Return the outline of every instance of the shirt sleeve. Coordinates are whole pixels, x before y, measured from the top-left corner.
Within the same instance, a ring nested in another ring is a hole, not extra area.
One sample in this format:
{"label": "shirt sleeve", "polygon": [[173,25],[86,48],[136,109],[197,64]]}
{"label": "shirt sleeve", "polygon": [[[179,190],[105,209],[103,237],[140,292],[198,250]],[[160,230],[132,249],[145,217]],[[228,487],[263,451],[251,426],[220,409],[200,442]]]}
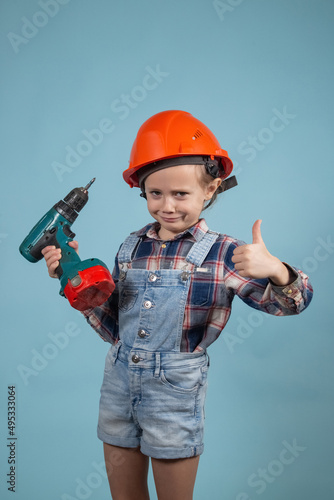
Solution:
{"label": "shirt sleeve", "polygon": [[106,302],[100,306],[82,311],[83,316],[85,317],[88,323],[103,340],[112,344],[114,344],[118,341],[119,335],[118,308],[118,301],[119,293],[118,289],[119,273],[118,258],[116,255],[115,266],[113,270],[112,275],[115,285],[115,289]]}
{"label": "shirt sleeve", "polygon": [[225,258],[226,267],[225,284],[231,293],[238,296],[244,302],[251,307],[266,313],[278,316],[293,315],[298,314],[307,308],[311,301],[313,294],[313,288],[307,275],[300,270],[285,263],[284,264],[290,271],[292,276],[295,278],[291,283],[285,286],[280,286],[276,285],[269,279],[253,279],[241,277],[238,273],[231,259],[233,255],[233,250],[238,246],[246,244],[240,240],[236,240],[228,246]]}

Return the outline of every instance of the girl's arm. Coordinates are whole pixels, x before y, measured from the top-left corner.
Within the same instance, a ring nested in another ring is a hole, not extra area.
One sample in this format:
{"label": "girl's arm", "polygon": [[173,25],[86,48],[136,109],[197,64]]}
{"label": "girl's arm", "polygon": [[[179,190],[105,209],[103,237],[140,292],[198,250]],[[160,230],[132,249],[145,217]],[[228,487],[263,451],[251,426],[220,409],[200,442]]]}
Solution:
{"label": "girl's arm", "polygon": [[104,341],[114,344],[118,341],[119,332],[118,315],[118,302],[119,294],[118,289],[119,271],[117,256],[116,256],[114,269],[112,273],[112,277],[115,284],[115,289],[111,295],[105,303],[98,307],[88,309],[82,312],[88,323],[98,334]]}
{"label": "girl's arm", "polygon": [[269,253],[262,238],[260,226],[262,221],[258,219],[254,224],[252,230],[253,240],[252,244],[244,245],[236,248],[233,253],[232,261],[235,265],[235,268],[238,272],[240,276],[244,277],[260,279],[263,278],[268,278],[276,285],[281,286],[285,286],[294,281],[295,277],[291,272],[279,259]]}
{"label": "girl's arm", "polygon": [[261,220],[257,220],[253,226],[253,244],[243,244],[234,248],[233,253],[230,257],[230,265],[233,269],[226,281],[226,285],[246,303],[252,307],[276,315],[287,315],[298,314],[308,306],[312,298],[313,290],[308,277],[301,271],[282,262],[276,257],[270,254],[263,241],[260,230]]}
{"label": "girl's arm", "polygon": [[[99,335],[103,340],[114,344],[118,338],[118,267],[117,256],[114,270],[112,274],[115,285],[115,290],[106,302],[101,306],[88,309],[82,312],[88,323]],[[48,270],[49,276],[53,278],[59,278],[55,272],[61,258],[61,250],[53,246],[47,246],[42,251]],[[74,240],[68,244],[78,252],[78,242]]]}

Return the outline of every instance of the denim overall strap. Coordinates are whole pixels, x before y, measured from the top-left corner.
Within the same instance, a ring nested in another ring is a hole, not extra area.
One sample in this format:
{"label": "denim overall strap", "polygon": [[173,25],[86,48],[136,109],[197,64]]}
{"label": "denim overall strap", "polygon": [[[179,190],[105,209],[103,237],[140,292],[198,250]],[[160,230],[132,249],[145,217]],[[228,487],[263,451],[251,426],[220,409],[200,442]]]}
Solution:
{"label": "denim overall strap", "polygon": [[122,264],[126,263],[130,263],[132,259],[132,255],[137,245],[140,238],[136,232],[134,232],[129,235],[124,242],[121,247],[119,251],[118,258],[119,263]]}
{"label": "denim overall strap", "polygon": [[217,232],[207,231],[191,248],[185,260],[195,266],[201,266],[203,262],[208,254],[211,248],[217,239],[219,235]]}

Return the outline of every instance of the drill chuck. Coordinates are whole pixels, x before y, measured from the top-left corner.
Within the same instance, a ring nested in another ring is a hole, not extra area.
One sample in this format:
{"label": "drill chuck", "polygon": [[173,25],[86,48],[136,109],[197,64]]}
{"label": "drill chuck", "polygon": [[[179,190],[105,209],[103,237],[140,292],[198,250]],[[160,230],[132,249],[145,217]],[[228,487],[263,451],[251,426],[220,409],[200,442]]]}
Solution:
{"label": "drill chuck", "polygon": [[74,188],[64,199],[59,201],[53,208],[56,210],[72,224],[76,219],[79,213],[86,204],[88,200],[88,189],[96,179],[94,178],[84,187],[78,188]]}

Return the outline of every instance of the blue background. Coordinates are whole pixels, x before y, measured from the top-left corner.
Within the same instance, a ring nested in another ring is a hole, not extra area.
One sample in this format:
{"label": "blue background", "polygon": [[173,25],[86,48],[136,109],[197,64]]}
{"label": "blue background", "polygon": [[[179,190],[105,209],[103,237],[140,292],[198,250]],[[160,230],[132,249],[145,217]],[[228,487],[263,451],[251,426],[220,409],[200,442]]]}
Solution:
{"label": "blue background", "polygon": [[[239,186],[225,194],[205,216],[210,228],[250,242],[252,225],[257,218],[263,218],[262,235],[270,252],[309,274],[316,293],[311,305],[300,317],[277,318],[258,314],[236,299],[231,320],[218,341],[210,348],[211,366],[206,412],[206,450],[201,458],[194,499],[265,500],[333,499],[333,310],[329,278],[333,272],[333,49],[334,2],[314,0],[142,1],[74,0],[2,0],[0,5],[1,49],[1,143],[2,163],[0,225],[2,334],[1,359],[0,498],[13,498],[6,485],[8,466],[7,385],[16,385],[16,499],[72,500],[82,498],[100,500],[110,497],[107,481],[97,465],[103,463],[102,446],[96,437],[99,392],[107,346],[58,293],[59,281],[49,279],[44,262],[30,264],[18,254],[19,244],[44,213],[75,186],[83,186],[96,175],[89,202],[74,225],[82,258],[98,257],[112,267],[115,253],[127,234],[151,221],[143,199],[123,182],[121,173],[127,167],[130,149],[139,126],[151,115],[166,109],[182,109],[192,113],[212,130],[235,163]],[[83,132],[97,129],[108,118],[110,130],[89,144]],[[287,443],[298,451],[281,455]],[[267,469],[266,479],[259,479],[259,469]],[[78,153],[68,164],[70,147]],[[54,338],[63,339],[62,347],[56,346]],[[156,498],[150,475],[151,498]],[[279,112],[286,118],[274,119]]]}

